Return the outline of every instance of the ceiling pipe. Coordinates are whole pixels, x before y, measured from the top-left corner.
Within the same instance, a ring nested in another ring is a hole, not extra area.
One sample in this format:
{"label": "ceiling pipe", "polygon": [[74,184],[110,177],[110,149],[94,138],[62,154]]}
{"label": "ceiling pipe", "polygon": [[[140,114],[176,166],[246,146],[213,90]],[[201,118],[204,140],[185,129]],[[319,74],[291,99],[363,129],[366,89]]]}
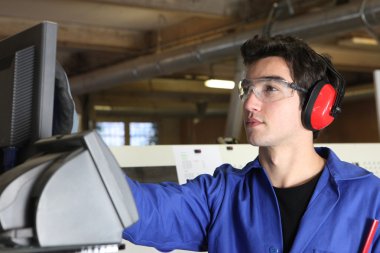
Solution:
{"label": "ceiling pipe", "polygon": [[[256,34],[261,34],[262,28],[241,32],[223,37],[223,38],[201,44],[170,51],[166,51],[152,55],[144,56],[80,75],[72,77],[70,81],[73,94],[77,95],[96,91],[109,88],[130,82],[173,73],[190,68],[199,64],[215,61],[230,56],[236,55],[242,43]],[[326,37],[346,32],[363,27],[363,14],[365,14],[365,21],[372,26],[380,24],[380,1],[366,1],[365,9],[360,2],[356,2],[338,6],[329,10],[304,15],[274,23],[271,28],[271,35],[280,34],[286,34],[300,37],[304,39],[309,39],[319,37]]]}

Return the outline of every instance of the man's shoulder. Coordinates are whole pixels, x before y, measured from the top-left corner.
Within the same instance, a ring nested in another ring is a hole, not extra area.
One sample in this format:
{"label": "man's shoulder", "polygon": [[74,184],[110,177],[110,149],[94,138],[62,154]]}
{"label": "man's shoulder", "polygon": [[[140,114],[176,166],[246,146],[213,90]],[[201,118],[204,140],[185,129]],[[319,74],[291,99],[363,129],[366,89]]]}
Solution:
{"label": "man's shoulder", "polygon": [[223,174],[240,177],[245,175],[255,168],[255,160],[248,163],[244,166],[241,168],[237,168],[239,167],[227,163],[223,164],[217,168],[216,169],[214,173],[214,175],[217,175],[221,173]]}

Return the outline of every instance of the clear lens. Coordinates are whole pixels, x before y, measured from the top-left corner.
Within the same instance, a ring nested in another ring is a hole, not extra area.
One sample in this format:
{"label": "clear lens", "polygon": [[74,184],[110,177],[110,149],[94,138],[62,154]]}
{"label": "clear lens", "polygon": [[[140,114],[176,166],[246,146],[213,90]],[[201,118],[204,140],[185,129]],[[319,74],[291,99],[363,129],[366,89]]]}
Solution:
{"label": "clear lens", "polygon": [[240,83],[239,88],[240,98],[243,100],[247,99],[250,94],[254,93],[259,100],[263,102],[272,102],[293,96],[294,92],[294,84],[289,83],[284,80],[279,79],[267,78],[263,78],[261,79],[243,79]]}

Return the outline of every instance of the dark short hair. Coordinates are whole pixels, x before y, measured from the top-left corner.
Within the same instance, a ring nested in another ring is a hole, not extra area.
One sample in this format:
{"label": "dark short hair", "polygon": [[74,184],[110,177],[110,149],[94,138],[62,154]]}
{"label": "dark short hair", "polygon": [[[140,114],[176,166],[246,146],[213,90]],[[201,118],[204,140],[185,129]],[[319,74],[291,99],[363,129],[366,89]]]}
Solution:
{"label": "dark short hair", "polygon": [[[325,80],[330,82],[334,82],[336,81],[334,76],[329,76],[327,69],[327,63],[331,65],[329,57],[318,54],[302,40],[291,36],[277,35],[273,37],[261,37],[257,35],[245,42],[241,47],[241,53],[246,66],[250,65],[263,58],[271,56],[277,56],[283,58],[287,64],[294,82],[300,86],[308,90],[319,80]],[[301,106],[303,105],[305,98],[305,94],[300,93],[301,101]]]}

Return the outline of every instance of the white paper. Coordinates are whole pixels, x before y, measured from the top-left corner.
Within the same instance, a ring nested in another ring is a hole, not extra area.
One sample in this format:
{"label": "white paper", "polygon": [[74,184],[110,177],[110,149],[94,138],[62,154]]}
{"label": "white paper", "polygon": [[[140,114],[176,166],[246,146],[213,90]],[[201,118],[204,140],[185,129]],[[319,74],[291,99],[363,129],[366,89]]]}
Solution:
{"label": "white paper", "polygon": [[178,179],[180,184],[186,183],[187,179],[192,179],[201,174],[210,174],[212,175],[215,169],[222,164],[221,154],[219,148],[216,146],[199,145],[201,146],[193,145],[187,145],[185,146],[173,146],[173,151],[175,159],[177,173]]}

